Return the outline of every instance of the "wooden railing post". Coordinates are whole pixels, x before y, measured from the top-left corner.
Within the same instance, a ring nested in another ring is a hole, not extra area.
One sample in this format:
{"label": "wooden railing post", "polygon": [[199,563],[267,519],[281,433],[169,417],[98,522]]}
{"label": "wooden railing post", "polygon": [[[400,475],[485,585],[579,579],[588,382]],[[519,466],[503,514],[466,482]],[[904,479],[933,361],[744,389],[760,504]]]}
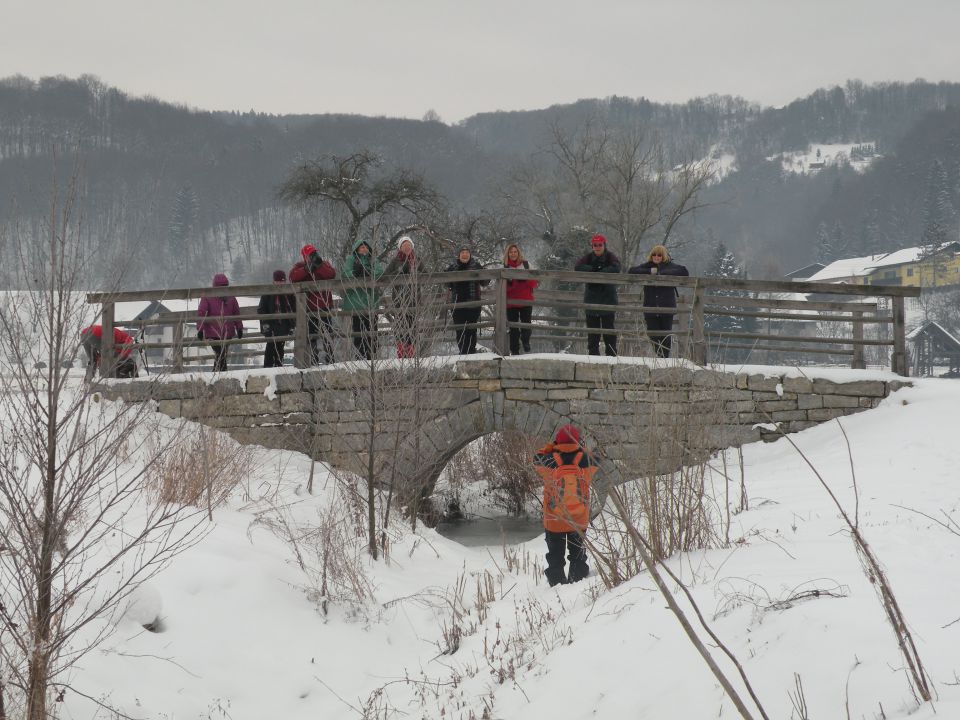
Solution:
{"label": "wooden railing post", "polygon": [[100,371],[101,377],[114,377],[116,373],[116,361],[114,343],[115,304],[112,302],[104,302],[102,307],[101,324],[102,331],[101,344],[101,348]]}
{"label": "wooden railing post", "polygon": [[309,327],[307,309],[307,296],[305,292],[299,291],[295,292],[296,306],[295,334],[294,345],[294,366],[301,369],[310,367],[312,363],[312,352],[309,335]]}
{"label": "wooden railing post", "polygon": [[900,296],[891,297],[893,320],[893,351],[891,361],[891,368],[893,372],[903,376],[909,376],[906,360],[905,317],[904,298]]}
{"label": "wooden railing post", "polygon": [[706,366],[708,358],[708,349],[705,334],[705,320],[704,305],[705,289],[702,285],[698,284],[694,287],[691,311],[690,344],[689,359],[694,363],[701,366]]}
{"label": "wooden railing post", "polygon": [[509,347],[507,321],[506,312],[507,292],[507,280],[504,276],[502,269],[498,274],[496,286],[496,303],[494,317],[494,348],[496,353],[502,356],[509,355]]}
{"label": "wooden railing post", "polygon": [[173,338],[172,358],[173,373],[179,373],[183,372],[183,357],[184,325],[184,321],[181,319],[173,324]]}
{"label": "wooden railing post", "polygon": [[853,333],[852,331],[853,343],[853,353],[851,365],[852,369],[866,369],[864,353],[864,346],[862,342],[864,338],[864,329],[863,320],[864,314],[862,310],[853,310],[852,315]]}

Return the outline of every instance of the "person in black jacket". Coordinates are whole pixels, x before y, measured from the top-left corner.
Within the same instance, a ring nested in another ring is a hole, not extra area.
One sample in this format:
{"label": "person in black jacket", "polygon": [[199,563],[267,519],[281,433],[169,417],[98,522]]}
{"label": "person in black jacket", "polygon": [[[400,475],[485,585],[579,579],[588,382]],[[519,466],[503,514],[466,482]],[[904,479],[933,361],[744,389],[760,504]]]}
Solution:
{"label": "person in black jacket", "polygon": [[[683,276],[689,276],[688,269],[684,266],[674,262],[663,245],[655,245],[650,251],[647,262],[630,268],[628,274],[641,274]],[[669,357],[671,350],[672,330],[675,313],[644,313],[645,321],[648,333],[654,332],[661,333],[651,337],[657,357]],[[675,286],[645,285],[643,291],[645,307],[664,308],[677,308],[678,291]]]}
{"label": "person in black jacket", "polygon": [[[455,328],[457,343],[460,354],[470,354],[476,352],[477,339],[477,328],[468,328],[467,325],[475,324],[479,321],[482,308],[478,305],[469,307],[454,307],[452,317]],[[481,297],[480,287],[490,281],[467,280],[449,283],[451,301],[455,304],[479,301]],[[472,257],[472,253],[469,247],[462,247],[458,254],[457,260],[446,268],[446,272],[482,270],[482,266]]]}
{"label": "person in black jacket", "polygon": [[[599,346],[601,334],[603,338],[606,356],[617,356],[617,336],[614,330],[615,311],[600,311],[589,308],[586,312],[586,323],[588,328],[602,330],[603,333],[588,333],[588,351],[590,355],[600,355]],[[606,247],[606,237],[598,234],[591,238],[592,251],[578,260],[575,266],[575,271],[610,273],[621,273],[621,264],[619,258]],[[608,284],[586,283],[584,291],[584,304],[599,304],[616,306],[618,302],[616,285]]]}
{"label": "person in black jacket", "polygon": [[[295,318],[274,318],[260,321],[261,331],[267,339],[265,346],[263,368],[282,367],[283,363],[285,340],[275,340],[271,338],[288,336],[292,334],[295,324]],[[258,306],[257,314],[268,315],[295,312],[295,298],[293,294],[271,294],[261,296]],[[277,285],[282,285],[286,283],[286,273],[282,270],[274,270],[273,275],[273,282]]]}

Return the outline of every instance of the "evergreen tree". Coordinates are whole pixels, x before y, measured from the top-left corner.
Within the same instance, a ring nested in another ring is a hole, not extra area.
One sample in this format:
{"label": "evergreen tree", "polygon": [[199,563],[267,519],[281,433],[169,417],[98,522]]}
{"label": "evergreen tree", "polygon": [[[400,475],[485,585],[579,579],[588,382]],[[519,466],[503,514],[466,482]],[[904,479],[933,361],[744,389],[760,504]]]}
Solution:
{"label": "evergreen tree", "polygon": [[175,263],[181,263],[190,256],[192,248],[190,240],[197,228],[199,215],[199,201],[193,188],[190,184],[186,184],[177,191],[173,205],[171,219],[168,225],[168,236],[169,240],[168,249],[171,257]]}
{"label": "evergreen tree", "polygon": [[[748,352],[742,349],[725,349],[723,336],[732,333],[750,333],[756,328],[753,318],[747,318],[737,315],[710,314],[705,317],[706,332],[714,335],[713,341],[718,347],[724,362],[740,362],[746,359]],[[746,273],[732,252],[731,253],[721,240],[714,249],[707,271],[707,275],[721,278],[746,279]],[[737,313],[743,309],[739,304],[724,305],[722,300],[718,299],[724,297],[747,297],[745,290],[722,289],[715,292],[715,298],[711,304],[715,309]],[[739,339],[732,339],[731,342],[743,342]]]}
{"label": "evergreen tree", "polygon": [[924,256],[929,257],[934,255],[948,239],[948,228],[952,227],[954,211],[952,205],[946,170],[940,160],[936,159],[932,164],[928,179],[924,205],[924,224],[921,245],[923,249]]}
{"label": "evergreen tree", "polygon": [[821,221],[817,229],[817,234],[815,244],[815,261],[827,265],[836,259],[829,231],[825,221]]}

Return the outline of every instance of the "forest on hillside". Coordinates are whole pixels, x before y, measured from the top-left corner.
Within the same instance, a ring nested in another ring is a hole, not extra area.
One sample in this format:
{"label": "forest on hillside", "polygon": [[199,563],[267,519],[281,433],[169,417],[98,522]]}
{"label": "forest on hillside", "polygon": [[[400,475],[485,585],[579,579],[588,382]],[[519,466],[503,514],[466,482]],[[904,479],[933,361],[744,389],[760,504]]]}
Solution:
{"label": "forest on hillside", "polygon": [[[483,261],[495,261],[505,240],[521,240],[536,262],[559,267],[582,248],[583,236],[602,231],[629,261],[664,239],[693,270],[705,272],[721,243],[736,259],[736,270],[756,278],[775,277],[809,262],[958,238],[960,190],[960,84],[922,82],[866,85],[857,81],[818,91],[780,108],[765,108],[738,97],[712,96],[672,105],[621,97],[589,99],[534,111],[482,113],[451,126],[430,118],[415,120],[347,115],[274,115],[210,112],[128,95],[94,77],[30,79],[18,76],[0,80],[0,286],[22,285],[9,260],[26,247],[42,247],[54,196],[74,195],[76,228],[99,270],[122,263],[124,288],[205,285],[214,272],[226,270],[234,282],[260,282],[273,267],[290,267],[301,244],[311,242],[337,262],[353,232],[369,237],[385,253],[402,231],[422,237],[436,267],[446,263],[458,243],[472,243]],[[805,151],[815,143],[869,144],[876,155],[865,172],[842,159],[805,174],[785,172],[777,154]],[[350,191],[336,197],[281,192],[287,182],[305,167],[334,175],[360,156],[369,162],[351,165]],[[395,191],[406,183],[428,191],[423,202],[375,207],[385,189]],[[91,269],[91,287],[108,281]]]}

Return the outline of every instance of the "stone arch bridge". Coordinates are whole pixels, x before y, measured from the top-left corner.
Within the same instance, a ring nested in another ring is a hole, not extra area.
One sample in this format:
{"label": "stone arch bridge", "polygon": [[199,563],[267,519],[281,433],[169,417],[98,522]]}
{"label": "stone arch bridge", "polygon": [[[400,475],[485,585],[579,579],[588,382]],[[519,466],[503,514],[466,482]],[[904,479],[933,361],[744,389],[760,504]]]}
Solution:
{"label": "stone arch bridge", "polygon": [[802,377],[784,367],[782,373],[749,374],[705,369],[684,361],[544,355],[499,358],[485,355],[464,358],[428,358],[418,361],[384,361],[376,365],[348,363],[301,370],[290,369],[197,376],[181,375],[104,383],[104,396],[132,401],[155,401],[160,412],[222,429],[241,442],[308,453],[334,467],[365,476],[372,466],[378,482],[399,479],[398,487],[421,496],[429,495],[446,463],[467,444],[491,432],[516,431],[547,441],[561,424],[571,422],[582,428],[587,442],[601,461],[601,477],[611,484],[655,470],[669,469],[722,448],[768,439],[877,406],[882,398],[907,383],[868,376],[844,382]]}

